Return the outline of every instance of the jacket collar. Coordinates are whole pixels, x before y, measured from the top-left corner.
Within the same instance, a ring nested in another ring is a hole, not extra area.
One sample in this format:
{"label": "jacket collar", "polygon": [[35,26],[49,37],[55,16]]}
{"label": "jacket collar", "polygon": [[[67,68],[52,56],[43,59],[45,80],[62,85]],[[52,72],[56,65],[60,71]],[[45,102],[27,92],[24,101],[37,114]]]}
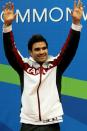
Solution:
{"label": "jacket collar", "polygon": [[[51,56],[48,56],[48,60],[47,58],[46,62],[44,62],[42,66],[45,67],[47,67],[49,63],[49,62],[53,61],[55,57]],[[32,64],[36,66],[34,67],[40,67],[40,63],[39,65],[30,55],[29,60],[29,64],[32,63],[34,63]]]}

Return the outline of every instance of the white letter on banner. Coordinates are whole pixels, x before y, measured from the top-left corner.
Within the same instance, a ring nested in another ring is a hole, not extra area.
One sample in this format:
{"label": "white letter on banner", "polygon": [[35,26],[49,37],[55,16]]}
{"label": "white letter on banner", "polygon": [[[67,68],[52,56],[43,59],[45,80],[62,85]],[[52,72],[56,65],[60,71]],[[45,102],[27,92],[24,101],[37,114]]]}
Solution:
{"label": "white letter on banner", "polygon": [[[63,17],[63,12],[61,8],[55,7],[56,8],[52,8],[49,13],[49,15],[50,19],[54,22],[59,22]],[[56,10],[60,13],[60,17],[56,19],[55,20],[52,16],[53,11],[55,11]]]}
{"label": "white letter on banner", "polygon": [[[67,8],[66,9],[66,21],[70,20],[69,19],[69,15],[68,14],[71,14],[71,9]],[[70,15],[70,16],[71,16],[72,15]]]}
{"label": "white letter on banner", "polygon": [[23,24],[24,20],[25,22],[26,16],[28,18],[28,22],[30,22],[30,9],[27,9],[25,14],[23,18],[19,10],[17,8],[16,12],[17,15],[16,20],[17,24],[18,22],[18,16],[19,16]]}
{"label": "white letter on banner", "polygon": [[48,9],[44,8],[42,13],[41,16],[39,16],[37,10],[35,9],[33,9],[33,22],[37,21],[36,20],[36,16],[37,18],[40,23],[44,16],[44,21],[47,22],[47,10]]}
{"label": "white letter on banner", "polygon": [[0,18],[2,22],[4,22],[3,17],[3,10],[0,17]]}
{"label": "white letter on banner", "polygon": [[87,14],[85,15],[83,11],[83,17],[86,22],[87,19]]}

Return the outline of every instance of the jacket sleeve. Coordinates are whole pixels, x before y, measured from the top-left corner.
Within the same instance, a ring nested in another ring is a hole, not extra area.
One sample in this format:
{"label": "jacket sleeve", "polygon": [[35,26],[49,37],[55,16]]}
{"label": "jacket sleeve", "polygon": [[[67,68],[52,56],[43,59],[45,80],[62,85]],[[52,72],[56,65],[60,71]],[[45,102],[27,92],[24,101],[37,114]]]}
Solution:
{"label": "jacket sleeve", "polygon": [[71,28],[68,36],[65,43],[64,44],[64,45],[61,50],[58,56],[57,55],[57,59],[54,60],[54,63],[57,64],[58,69],[61,74],[63,74],[63,73],[68,66],[72,60],[76,53],[77,47],[78,49],[78,45],[80,38],[80,32],[81,31],[77,30]]}
{"label": "jacket sleeve", "polygon": [[20,70],[23,70],[24,66],[24,63],[22,57],[16,47],[14,40],[13,32],[10,30],[8,31],[4,31],[3,34],[3,39],[5,54],[6,56],[10,65],[11,65],[19,74]]}

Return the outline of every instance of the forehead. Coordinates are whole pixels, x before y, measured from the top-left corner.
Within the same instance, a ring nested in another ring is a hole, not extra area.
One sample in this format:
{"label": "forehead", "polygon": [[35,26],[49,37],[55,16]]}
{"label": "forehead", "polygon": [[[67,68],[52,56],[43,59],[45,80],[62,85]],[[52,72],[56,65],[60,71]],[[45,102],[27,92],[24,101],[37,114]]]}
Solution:
{"label": "forehead", "polygon": [[46,43],[43,41],[41,42],[37,42],[33,44],[32,49],[37,48],[39,48],[46,47]]}

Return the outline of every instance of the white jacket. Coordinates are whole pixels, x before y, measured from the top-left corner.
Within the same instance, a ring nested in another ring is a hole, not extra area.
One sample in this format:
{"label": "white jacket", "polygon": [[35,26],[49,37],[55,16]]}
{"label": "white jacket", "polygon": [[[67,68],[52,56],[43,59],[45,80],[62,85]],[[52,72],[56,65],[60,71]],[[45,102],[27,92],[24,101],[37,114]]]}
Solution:
{"label": "white jacket", "polygon": [[21,98],[22,103],[21,114],[20,113],[21,121],[22,123],[33,124],[37,125],[41,125],[57,123],[63,121],[62,117],[63,113],[63,111],[61,101],[61,81],[62,75],[63,73],[70,63],[74,56],[79,43],[81,26],[79,24],[79,26],[72,24],[72,29],[71,27],[70,32],[66,41],[64,45],[59,54],[55,57],[49,56],[47,61],[41,66],[35,61],[31,57],[29,58],[23,58],[17,49],[15,45],[14,39],[11,26],[7,27],[3,27],[3,37],[5,52],[7,58],[12,67],[17,71],[20,77],[21,86],[22,92],[23,90],[22,96],[22,100]]}

